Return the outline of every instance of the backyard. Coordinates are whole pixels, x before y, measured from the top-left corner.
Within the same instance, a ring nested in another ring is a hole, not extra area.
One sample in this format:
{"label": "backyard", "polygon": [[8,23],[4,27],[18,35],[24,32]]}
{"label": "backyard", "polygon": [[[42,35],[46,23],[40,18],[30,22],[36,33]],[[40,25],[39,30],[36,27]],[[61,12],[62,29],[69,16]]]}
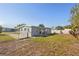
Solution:
{"label": "backyard", "polygon": [[14,40],[14,38],[4,33],[1,33],[0,36],[0,41],[5,41],[10,40]]}
{"label": "backyard", "polygon": [[64,56],[69,55],[67,56],[71,55],[69,56],[73,55],[76,56],[74,55],[78,56],[77,55],[79,56],[79,40],[78,40],[71,35],[65,35],[63,34],[59,35],[55,34],[57,35],[51,35],[47,37],[34,37],[20,40],[16,40],[10,36],[8,35],[2,35],[4,36],[0,35],[0,41],[1,39],[0,44],[0,55],[4,55],[11,56],[9,55],[14,56],[22,56],[20,55],[25,56],[33,56],[31,55],[37,56],[41,56],[39,55],[43,56],[47,56],[45,55],[50,56],[59,56],[66,55]]}

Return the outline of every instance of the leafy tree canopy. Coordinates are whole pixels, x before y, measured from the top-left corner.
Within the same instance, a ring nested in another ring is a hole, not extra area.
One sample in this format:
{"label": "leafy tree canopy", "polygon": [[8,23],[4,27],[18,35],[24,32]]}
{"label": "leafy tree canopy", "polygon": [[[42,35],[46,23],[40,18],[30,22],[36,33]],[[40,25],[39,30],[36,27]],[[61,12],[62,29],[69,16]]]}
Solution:
{"label": "leafy tree canopy", "polygon": [[45,27],[44,24],[39,24],[38,28],[39,27],[40,28],[44,28]]}
{"label": "leafy tree canopy", "polygon": [[14,27],[17,29],[19,29],[26,26],[26,24],[19,24]]}
{"label": "leafy tree canopy", "polygon": [[76,4],[71,10],[71,20],[70,20],[72,27],[73,30],[75,30],[79,28],[79,4]]}
{"label": "leafy tree canopy", "polygon": [[58,26],[54,29],[61,30],[65,29],[61,26]]}

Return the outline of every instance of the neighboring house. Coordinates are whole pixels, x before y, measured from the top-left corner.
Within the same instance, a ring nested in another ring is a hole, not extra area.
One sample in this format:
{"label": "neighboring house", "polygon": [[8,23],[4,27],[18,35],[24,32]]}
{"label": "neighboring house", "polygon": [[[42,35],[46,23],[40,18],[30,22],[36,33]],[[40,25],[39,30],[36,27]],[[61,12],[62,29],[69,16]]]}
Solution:
{"label": "neighboring house", "polygon": [[5,32],[13,32],[17,30],[13,28],[5,28],[3,27],[2,31]]}
{"label": "neighboring house", "polygon": [[60,34],[61,32],[61,30],[51,30],[52,35],[54,33]]}
{"label": "neighboring house", "polygon": [[61,30],[56,30],[52,29],[51,31],[52,35],[53,33],[62,34],[70,34],[69,31],[70,33],[71,29],[67,29]]}
{"label": "neighboring house", "polygon": [[46,27],[41,30],[39,27],[35,26],[27,26],[20,28],[19,31],[20,34],[18,34],[19,38],[25,38],[30,37],[43,36],[47,36],[47,35],[55,33],[60,34],[71,34],[68,32],[72,30],[70,29],[58,30],[56,30],[49,28]]}
{"label": "neighboring house", "polygon": [[65,34],[70,34],[71,29],[66,29],[62,30],[62,33]]}
{"label": "neighboring house", "polygon": [[20,33],[19,38],[32,37],[38,36],[51,34],[51,28],[45,28],[42,30],[39,29],[39,27],[33,26],[26,26],[20,29]]}

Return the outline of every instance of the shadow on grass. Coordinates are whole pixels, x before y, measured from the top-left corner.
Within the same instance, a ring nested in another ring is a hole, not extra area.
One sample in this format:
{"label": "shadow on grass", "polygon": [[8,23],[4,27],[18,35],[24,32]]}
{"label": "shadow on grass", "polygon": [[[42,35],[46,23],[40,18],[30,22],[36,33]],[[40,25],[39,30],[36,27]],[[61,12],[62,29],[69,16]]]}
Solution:
{"label": "shadow on grass", "polygon": [[0,34],[0,36],[6,36],[6,34]]}
{"label": "shadow on grass", "polygon": [[52,34],[47,35],[50,36],[59,35],[56,33],[52,33]]}

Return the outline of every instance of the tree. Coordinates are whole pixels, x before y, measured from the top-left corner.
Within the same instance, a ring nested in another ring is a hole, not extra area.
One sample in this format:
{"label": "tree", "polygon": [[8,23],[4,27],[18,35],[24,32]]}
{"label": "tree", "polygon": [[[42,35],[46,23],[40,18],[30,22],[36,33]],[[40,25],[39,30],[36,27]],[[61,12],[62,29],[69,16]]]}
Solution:
{"label": "tree", "polygon": [[58,26],[54,29],[61,30],[65,29],[61,26]]}
{"label": "tree", "polygon": [[0,24],[0,33],[2,33],[2,26]]}
{"label": "tree", "polygon": [[19,30],[27,25],[25,24],[18,24],[18,25],[14,27],[18,30]]}
{"label": "tree", "polygon": [[44,28],[45,26],[43,24],[39,24],[38,28],[39,27],[40,28]]}
{"label": "tree", "polygon": [[39,26],[38,26],[41,36],[45,31],[45,26],[43,24],[39,24]]}
{"label": "tree", "polygon": [[72,25],[68,25],[64,26],[64,29],[71,29],[72,27]]}
{"label": "tree", "polygon": [[79,14],[79,4],[76,4],[73,8],[72,6],[71,12],[72,16]]}
{"label": "tree", "polygon": [[74,31],[79,28],[79,4],[76,4],[71,10],[71,20],[70,21],[72,26],[72,30],[74,30]]}

